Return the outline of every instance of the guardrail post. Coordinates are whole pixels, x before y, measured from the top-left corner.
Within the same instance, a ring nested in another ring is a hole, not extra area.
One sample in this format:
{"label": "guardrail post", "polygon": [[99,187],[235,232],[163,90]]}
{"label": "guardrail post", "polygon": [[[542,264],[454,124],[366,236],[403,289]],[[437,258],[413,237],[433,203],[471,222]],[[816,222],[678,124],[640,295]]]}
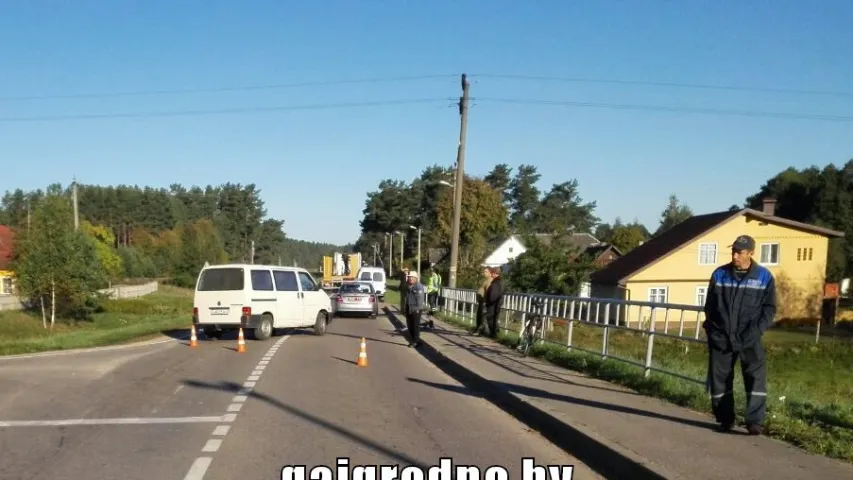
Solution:
{"label": "guardrail post", "polygon": [[[601,355],[603,361],[607,358],[608,347],[609,328],[606,326],[603,329],[602,348]],[[609,324],[609,309],[610,305],[609,303],[605,305],[605,325],[610,325]]]}
{"label": "guardrail post", "polygon": [[653,351],[654,338],[656,319],[656,311],[654,306],[650,306],[650,318],[648,334],[647,346],[645,364],[644,373],[644,377],[648,378],[651,372]]}

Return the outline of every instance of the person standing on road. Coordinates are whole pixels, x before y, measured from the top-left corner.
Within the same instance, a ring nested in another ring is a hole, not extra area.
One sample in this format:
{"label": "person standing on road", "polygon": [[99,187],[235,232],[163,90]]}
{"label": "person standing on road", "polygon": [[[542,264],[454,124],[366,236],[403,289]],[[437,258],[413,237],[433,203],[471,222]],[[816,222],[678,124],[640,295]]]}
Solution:
{"label": "person standing on road", "polygon": [[408,267],[403,266],[400,275],[399,291],[400,297],[400,312],[405,314],[406,310],[406,301],[409,285],[408,281],[409,271]]}
{"label": "person standing on road", "polygon": [[499,267],[491,267],[491,281],[487,289],[485,298],[486,308],[485,318],[488,328],[488,337],[497,338],[498,334],[498,318],[502,306],[504,291],[501,275],[501,271]]}
{"label": "person standing on road", "polygon": [[709,359],[708,380],[713,412],[723,432],[731,430],[735,422],[735,410],[733,390],[734,364],[740,359],[747,401],[745,418],[749,434],[758,435],[762,434],[766,411],[766,361],[762,341],[763,333],[774,323],[776,311],[776,296],[775,279],[770,271],[754,261],[755,240],[747,235],[740,235],[731,246],[732,261],[714,270],[709,282],[704,310],[706,318],[703,324],[708,343]]}
{"label": "person standing on road", "polygon": [[404,311],[406,318],[407,326],[411,339],[408,347],[418,347],[421,345],[420,334],[421,316],[426,304],[426,290],[423,284],[420,282],[416,271],[413,271],[408,274],[407,283],[408,287],[406,293],[406,308]]}
{"label": "person standing on road", "polygon": [[492,281],[492,273],[490,267],[484,267],[482,272],[483,278],[476,293],[477,307],[476,324],[470,333],[478,335],[484,332],[485,324],[484,326],[486,309],[486,293]]}

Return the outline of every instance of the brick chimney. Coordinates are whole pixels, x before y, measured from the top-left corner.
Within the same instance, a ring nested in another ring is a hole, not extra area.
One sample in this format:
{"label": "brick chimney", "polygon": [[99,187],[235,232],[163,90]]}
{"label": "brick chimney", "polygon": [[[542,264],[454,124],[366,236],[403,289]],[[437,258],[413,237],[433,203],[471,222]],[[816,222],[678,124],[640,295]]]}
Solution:
{"label": "brick chimney", "polygon": [[769,197],[763,200],[763,213],[770,216],[775,216],[775,209],[777,200]]}

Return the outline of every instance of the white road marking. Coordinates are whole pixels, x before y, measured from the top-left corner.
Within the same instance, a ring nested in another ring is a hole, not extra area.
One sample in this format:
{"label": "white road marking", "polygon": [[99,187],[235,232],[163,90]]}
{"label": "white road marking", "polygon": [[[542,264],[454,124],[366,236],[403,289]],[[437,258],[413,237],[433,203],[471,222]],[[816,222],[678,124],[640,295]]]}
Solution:
{"label": "white road marking", "polygon": [[184,478],[184,480],[202,480],[212,461],[212,457],[198,457],[193,463],[190,469]]}
{"label": "white road marking", "polygon": [[174,391],[173,390],[173,395],[177,394],[180,390],[184,388],[184,385],[178,385]]}
{"label": "white road marking", "polygon": [[156,424],[202,423],[219,423],[227,420],[225,416],[197,416],[195,417],[159,417],[125,418],[79,419],[47,420],[17,421],[0,421],[0,427],[8,428],[13,427],[39,427],[72,426],[111,425],[133,425]]}
{"label": "white road marking", "polygon": [[211,453],[218,451],[222,443],[222,439],[210,438],[206,443],[202,449],[202,452]]}
{"label": "white road marking", "polygon": [[[234,397],[227,408],[227,413],[221,417],[207,417],[215,418],[221,422],[234,422],[246,401],[251,394],[257,382],[279,347],[290,337],[284,336],[274,344],[255,368]],[[218,451],[230,429],[229,425],[218,425],[213,431],[211,436],[220,438],[209,438],[201,450],[205,453],[214,453]],[[209,456],[196,458],[183,480],[202,480],[212,462],[213,458]]]}

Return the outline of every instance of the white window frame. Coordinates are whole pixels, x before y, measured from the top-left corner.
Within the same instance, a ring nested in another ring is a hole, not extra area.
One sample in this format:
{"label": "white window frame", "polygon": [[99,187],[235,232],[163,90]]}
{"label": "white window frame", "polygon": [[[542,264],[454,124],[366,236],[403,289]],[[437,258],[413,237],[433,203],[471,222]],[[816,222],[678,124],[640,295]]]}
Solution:
{"label": "white window frame", "polygon": [[[698,247],[698,265],[717,265],[719,252],[718,243],[716,242],[706,242],[704,243],[700,243]],[[710,247],[713,246],[713,259],[709,262],[703,262],[703,247]]]}
{"label": "white window frame", "polygon": [[[667,303],[668,299],[668,287],[664,286],[657,286],[655,287],[650,287],[648,291],[648,301],[652,303]],[[657,296],[659,296],[662,291],[663,295],[663,301],[656,300]],[[657,292],[657,295],[654,295],[653,292]]]}
{"label": "white window frame", "polygon": [[[761,264],[766,265],[779,265],[781,260],[781,248],[780,243],[776,242],[770,242],[768,243],[763,243],[759,245],[759,260]],[[772,261],[771,256],[773,246],[776,246],[776,262]],[[765,262],[764,253],[766,247],[768,252],[768,258]]]}
{"label": "white window frame", "polygon": [[[696,286],[696,292],[695,301],[697,306],[704,306],[707,299],[707,286]],[[701,301],[699,300],[700,296],[703,297]]]}

